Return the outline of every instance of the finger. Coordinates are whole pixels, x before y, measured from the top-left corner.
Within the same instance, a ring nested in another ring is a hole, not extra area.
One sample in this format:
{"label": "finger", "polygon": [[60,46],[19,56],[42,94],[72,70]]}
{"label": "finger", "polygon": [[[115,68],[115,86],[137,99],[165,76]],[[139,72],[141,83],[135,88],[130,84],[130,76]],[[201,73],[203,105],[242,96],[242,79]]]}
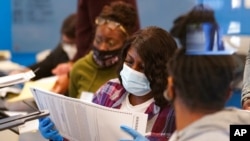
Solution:
{"label": "finger", "polygon": [[50,118],[48,117],[44,117],[46,118],[41,119],[41,122],[38,122],[43,126],[45,126],[51,122]]}
{"label": "finger", "polygon": [[56,75],[58,72],[57,68],[53,68],[55,69],[52,69],[52,74]]}
{"label": "finger", "polygon": [[54,131],[50,131],[50,132],[46,134],[47,138],[51,138],[50,139],[54,136],[58,134],[58,131],[56,130],[52,130]]}
{"label": "finger", "polygon": [[52,88],[52,91],[56,93],[58,93],[60,91],[60,87],[58,86],[56,86]]}
{"label": "finger", "polygon": [[53,136],[58,134],[58,131],[56,130],[51,130],[48,134],[48,135]]}
{"label": "finger", "polygon": [[54,123],[52,122],[51,121],[48,125],[44,126],[44,128],[46,131],[50,130],[54,128]]}
{"label": "finger", "polygon": [[45,117],[37,119],[40,121],[38,122],[43,122],[45,118]]}
{"label": "finger", "polygon": [[121,127],[121,129],[129,134],[134,138],[136,138],[139,134],[137,131],[127,126],[123,125],[121,125],[120,129]]}

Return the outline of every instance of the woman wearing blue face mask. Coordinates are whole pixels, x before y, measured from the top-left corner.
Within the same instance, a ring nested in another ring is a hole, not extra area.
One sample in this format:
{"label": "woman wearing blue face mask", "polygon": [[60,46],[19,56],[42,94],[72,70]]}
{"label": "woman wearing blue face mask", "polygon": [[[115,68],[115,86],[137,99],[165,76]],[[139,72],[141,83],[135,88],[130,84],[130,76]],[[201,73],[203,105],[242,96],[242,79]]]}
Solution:
{"label": "woman wearing blue face mask", "polygon": [[[146,131],[148,136],[146,136],[148,140],[167,141],[175,129],[175,122],[174,111],[170,103],[166,101],[163,95],[167,85],[167,79],[168,75],[166,71],[166,64],[172,56],[177,48],[177,46],[174,40],[169,33],[162,29],[157,27],[148,27],[138,31],[127,40],[121,54],[118,72],[119,78],[112,79],[102,86],[95,94],[95,96],[92,102],[108,107],[124,110],[144,113],[148,114],[148,119]],[[55,129],[53,122],[48,118],[40,119],[39,129],[44,137],[56,140],[62,140],[62,138]]]}
{"label": "woman wearing blue face mask", "polygon": [[111,80],[104,85],[96,92],[96,95],[92,102],[105,106],[124,110],[144,113],[149,114],[146,132],[148,133],[147,139],[151,140],[166,141],[175,129],[174,116],[174,112],[170,104],[163,98],[163,93],[168,81],[165,78],[167,77],[166,64],[176,49],[177,46],[173,38],[163,29],[156,27],[147,27],[147,28],[140,30],[131,37],[126,43],[124,48],[123,48],[120,60],[121,60],[118,71],[119,78]]}

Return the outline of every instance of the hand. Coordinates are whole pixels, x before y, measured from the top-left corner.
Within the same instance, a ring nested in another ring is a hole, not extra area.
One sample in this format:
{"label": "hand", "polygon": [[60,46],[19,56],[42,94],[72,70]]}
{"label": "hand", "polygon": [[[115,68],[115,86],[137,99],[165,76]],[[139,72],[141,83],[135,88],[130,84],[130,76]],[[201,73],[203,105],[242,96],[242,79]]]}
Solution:
{"label": "hand", "polygon": [[66,63],[62,63],[56,66],[57,67],[53,69],[52,72],[54,75],[61,75],[68,74],[72,68],[73,64],[74,63],[68,62]]}
{"label": "hand", "polygon": [[63,137],[59,134],[58,129],[57,131],[54,127],[54,123],[49,119],[51,118],[46,117],[44,118],[40,118],[39,121],[39,130],[42,136],[47,139],[54,141],[63,141]]}
{"label": "hand", "polygon": [[58,77],[52,89],[50,90],[56,93],[63,94],[65,94],[67,92],[69,83],[69,79],[67,74],[62,75],[58,76]]}
{"label": "hand", "polygon": [[[132,141],[150,141],[148,139],[135,130],[127,126],[121,125],[121,127],[120,128],[127,133],[132,136],[134,140]],[[119,141],[129,141],[131,140],[122,139]]]}

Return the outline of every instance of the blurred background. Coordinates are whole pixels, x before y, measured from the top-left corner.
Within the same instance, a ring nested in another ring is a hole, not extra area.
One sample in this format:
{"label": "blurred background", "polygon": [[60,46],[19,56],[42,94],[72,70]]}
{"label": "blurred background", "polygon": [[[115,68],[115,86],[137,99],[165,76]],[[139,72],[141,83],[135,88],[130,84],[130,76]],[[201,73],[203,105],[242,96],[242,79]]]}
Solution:
{"label": "blurred background", "polygon": [[[0,50],[10,50],[11,60],[26,66],[35,62],[35,55],[41,51],[54,48],[60,38],[60,26],[64,18],[71,13],[76,11],[76,6],[77,0],[45,0],[41,1],[37,0],[2,0],[0,3]],[[226,39],[232,47],[240,47],[240,52],[244,53],[248,49],[249,41],[250,28],[248,28],[250,21],[248,17],[250,14],[250,0],[158,0],[154,1],[150,0],[137,0],[141,27],[152,25],[160,26],[167,30],[169,30],[172,26],[173,20],[180,15],[185,13],[197,3],[205,3],[215,10],[216,17],[224,32]]]}

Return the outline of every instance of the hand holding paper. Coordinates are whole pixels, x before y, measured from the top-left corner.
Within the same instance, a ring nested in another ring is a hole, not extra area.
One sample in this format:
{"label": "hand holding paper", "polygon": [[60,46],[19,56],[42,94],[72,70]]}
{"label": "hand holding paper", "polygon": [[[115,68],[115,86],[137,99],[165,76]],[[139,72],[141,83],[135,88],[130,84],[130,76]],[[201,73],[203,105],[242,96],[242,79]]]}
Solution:
{"label": "hand holding paper", "polygon": [[[133,137],[135,139],[132,141],[150,141],[148,139],[135,130],[127,126],[123,125],[122,124],[120,128],[127,133]],[[119,140],[122,141],[128,141],[130,140],[124,139]]]}
{"label": "hand holding paper", "polygon": [[39,130],[42,136],[47,139],[54,141],[63,141],[63,137],[59,134],[58,130],[54,128],[54,123],[49,119],[51,118],[47,117],[45,118],[40,118],[39,121]]}

